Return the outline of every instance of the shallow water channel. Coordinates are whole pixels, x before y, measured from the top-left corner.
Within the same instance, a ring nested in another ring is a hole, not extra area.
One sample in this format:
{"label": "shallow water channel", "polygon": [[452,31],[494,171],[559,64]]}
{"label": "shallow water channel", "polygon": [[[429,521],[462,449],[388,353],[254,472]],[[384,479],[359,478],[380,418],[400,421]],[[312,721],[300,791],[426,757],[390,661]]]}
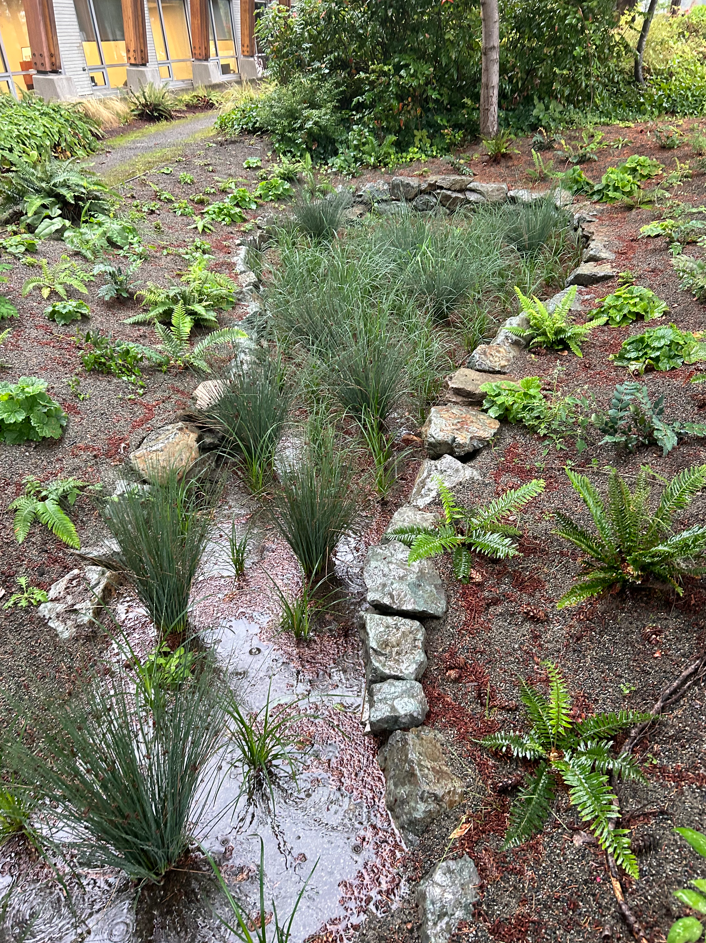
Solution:
{"label": "shallow water channel", "polygon": [[[298,710],[310,715],[296,727],[298,756],[296,782],[288,774],[280,778],[273,810],[269,801],[250,803],[242,793],[240,772],[225,766],[221,788],[195,832],[219,866],[235,898],[253,915],[258,911],[260,842],[264,845],[266,902],[274,899],[281,922],[288,917],[310,874],[294,924],[292,943],[300,943],[313,935],[321,942],[351,940],[367,914],[392,907],[402,892],[398,870],[406,850],[384,807],[384,779],[376,761],[377,743],[364,735],[361,720],[364,673],[357,630],[342,627],[340,614],[325,615],[328,624],[306,645],[278,632],[279,604],[272,580],[289,596],[299,589],[298,565],[287,546],[273,533],[255,528],[244,578],[233,580],[225,534],[233,518],[245,528],[254,504],[235,486],[218,512],[222,533],[216,527],[202,577],[195,586],[195,624],[205,643],[218,651],[243,710],[257,711],[266,703],[298,703]],[[79,870],[81,882],[66,875],[64,888],[39,862],[31,863],[16,845],[0,855],[0,897],[5,894],[6,912],[0,923],[0,943],[73,943],[83,939],[99,943],[203,943],[235,939],[216,916],[228,912],[207,865],[198,858],[181,873],[171,875],[162,887],[137,890],[118,872]],[[125,590],[114,598],[112,610],[136,653],[144,656],[156,642],[146,615]],[[349,538],[338,549],[335,572],[348,593],[349,615],[360,601],[362,564],[367,542],[364,538]]]}

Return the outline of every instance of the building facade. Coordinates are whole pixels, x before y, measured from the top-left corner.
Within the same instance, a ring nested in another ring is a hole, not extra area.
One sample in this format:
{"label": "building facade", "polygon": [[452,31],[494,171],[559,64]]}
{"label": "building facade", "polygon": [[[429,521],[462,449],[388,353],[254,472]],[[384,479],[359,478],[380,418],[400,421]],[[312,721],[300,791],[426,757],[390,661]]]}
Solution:
{"label": "building facade", "polygon": [[114,93],[120,89],[140,87],[148,82],[199,85],[257,77],[254,20],[263,0],[0,0],[0,92],[18,97],[29,89],[47,98],[66,99]]}

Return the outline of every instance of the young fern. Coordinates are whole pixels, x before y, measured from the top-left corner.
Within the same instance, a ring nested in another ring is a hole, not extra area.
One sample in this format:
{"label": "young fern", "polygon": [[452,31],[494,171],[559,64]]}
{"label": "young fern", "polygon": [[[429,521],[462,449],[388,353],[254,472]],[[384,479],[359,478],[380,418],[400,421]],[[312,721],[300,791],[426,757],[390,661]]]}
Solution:
{"label": "young fern", "polygon": [[525,784],[511,808],[508,827],[503,847],[509,849],[523,843],[541,831],[549,815],[558,784],[562,783],[568,790],[570,800],[601,846],[631,877],[638,878],[637,860],[631,850],[628,830],[610,826],[620,813],[609,780],[609,773],[618,779],[644,781],[644,776],[631,755],[611,755],[612,737],[653,715],[629,711],[595,715],[582,721],[571,720],[572,701],[562,675],[553,663],[544,662],[549,680],[549,698],[544,696],[524,680],[520,679],[520,696],[532,725],[529,732],[499,732],[483,739],[482,744],[487,748],[537,763],[535,772],[527,776]]}
{"label": "young fern", "polygon": [[458,507],[449,488],[437,476],[436,480],[443,509],[443,520],[433,528],[413,526],[399,528],[390,533],[392,538],[410,547],[409,563],[446,553],[452,554],[454,575],[462,582],[467,582],[472,568],[471,551],[497,559],[505,559],[519,554],[514,538],[521,535],[521,531],[513,525],[502,522],[510,515],[514,515],[544,490],[544,480],[535,479],[491,501],[488,505],[466,510]]}
{"label": "young fern", "polygon": [[576,604],[610,589],[649,585],[669,585],[681,596],[680,578],[687,574],[699,576],[706,573],[706,526],[698,524],[676,534],[671,527],[674,513],[685,509],[706,483],[706,464],[683,470],[665,485],[657,508],[652,510],[649,503],[651,469],[642,467],[632,493],[615,469],[609,478],[607,503],[587,477],[567,469],[567,475],[591,514],[597,533],[592,533],[561,512],[556,515],[559,525],[555,533],[572,543],[584,553],[583,576],[558,602],[558,608]]}
{"label": "young fern", "polygon": [[74,549],[80,549],[80,542],[75,526],[67,514],[67,510],[73,507],[82,490],[87,483],[74,478],[58,479],[45,486],[34,476],[28,476],[23,479],[25,487],[24,493],[8,505],[8,509],[15,512],[13,527],[17,542],[21,544],[28,535],[33,523],[37,520],[44,525],[63,542]]}
{"label": "young fern", "polygon": [[529,323],[529,328],[524,328],[511,326],[506,329],[516,336],[529,341],[529,349],[540,347],[551,349],[570,349],[577,357],[582,357],[581,346],[592,329],[605,322],[599,318],[581,325],[574,324],[569,321],[569,313],[576,295],[576,286],[572,286],[562,301],[550,312],[544,304],[535,296],[531,298],[524,295],[519,288],[515,288],[523,312]]}
{"label": "young fern", "polygon": [[153,325],[160,341],[161,349],[168,362],[179,367],[190,366],[195,369],[208,373],[210,369],[205,359],[206,352],[218,346],[230,344],[247,336],[243,331],[237,328],[225,328],[213,331],[191,348],[190,337],[195,321],[186,314],[183,302],[179,301],[174,309],[169,327],[157,322]]}

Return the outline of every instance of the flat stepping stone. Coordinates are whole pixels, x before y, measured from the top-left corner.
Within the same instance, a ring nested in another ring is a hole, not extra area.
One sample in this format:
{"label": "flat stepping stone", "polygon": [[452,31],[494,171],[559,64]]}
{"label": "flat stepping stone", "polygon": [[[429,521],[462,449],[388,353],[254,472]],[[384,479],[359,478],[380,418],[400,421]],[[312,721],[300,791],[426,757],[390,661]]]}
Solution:
{"label": "flat stepping stone", "polygon": [[369,723],[371,732],[376,735],[418,727],[423,723],[428,711],[428,705],[421,683],[413,680],[388,680],[381,683],[369,685]]}
{"label": "flat stepping stone", "polygon": [[434,868],[431,873],[420,882],[416,894],[420,920],[420,931],[421,943],[448,943],[462,921],[472,924],[474,913],[474,904],[479,896],[480,877],[474,863],[470,857],[464,855],[460,858],[443,861]]}
{"label": "flat stepping stone", "polygon": [[467,367],[481,372],[492,373],[507,373],[514,356],[513,350],[507,346],[494,344],[490,345],[486,344],[478,346],[472,353],[467,362]]}
{"label": "flat stepping stone", "polygon": [[363,571],[363,579],[366,586],[368,604],[384,613],[414,616],[422,618],[433,617],[439,618],[445,614],[447,606],[446,593],[442,582],[432,563],[428,560],[408,563],[409,548],[400,543],[394,541],[383,545],[369,548]]}
{"label": "flat stepping stone", "polygon": [[386,779],[386,806],[406,840],[414,841],[421,836],[432,821],[444,812],[461,804],[464,796],[463,784],[452,772],[445,757],[443,742],[436,732],[425,726],[409,730],[393,732],[388,741],[378,754],[378,762]]}
{"label": "flat stepping stone", "polygon": [[[409,498],[409,505],[418,509],[424,508],[438,499],[438,478],[451,490],[464,483],[483,480],[481,474],[476,470],[464,464],[452,456],[447,454],[435,461],[426,460],[421,467]],[[487,376],[487,380],[493,379]]]}
{"label": "flat stepping stone", "polygon": [[461,458],[471,455],[489,443],[500,427],[500,423],[485,413],[472,407],[451,404],[433,407],[421,430],[421,434],[428,454],[432,458],[439,458],[446,453]]}
{"label": "flat stepping stone", "polygon": [[597,262],[586,262],[581,265],[572,272],[566,283],[567,287],[574,285],[586,287],[598,284],[616,277],[618,273],[608,265]]}
{"label": "flat stepping stone", "polygon": [[[492,381],[488,374],[467,368],[461,368],[447,378],[447,387],[453,402],[481,405],[487,394],[481,391],[482,386]],[[505,374],[502,381],[518,382],[517,378]]]}
{"label": "flat stepping stone", "polygon": [[428,665],[425,650],[426,637],[424,628],[418,621],[396,616],[385,616],[367,612],[364,617],[364,654],[369,684],[377,684],[389,680],[400,680],[419,681]]}

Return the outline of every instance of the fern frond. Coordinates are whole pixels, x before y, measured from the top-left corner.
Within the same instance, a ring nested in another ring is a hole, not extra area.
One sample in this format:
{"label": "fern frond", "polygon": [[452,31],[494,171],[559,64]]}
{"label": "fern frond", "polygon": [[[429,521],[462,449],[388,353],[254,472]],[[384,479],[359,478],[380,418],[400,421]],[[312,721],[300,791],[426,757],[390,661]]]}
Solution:
{"label": "fern frond", "polygon": [[572,757],[571,760],[557,761],[554,766],[561,774],[569,789],[569,797],[572,804],[576,806],[580,817],[588,826],[600,844],[630,876],[636,879],[640,876],[637,861],[630,848],[629,833],[627,829],[611,828],[611,821],[618,817],[619,813],[614,801],[615,797],[610,787],[607,774],[591,771],[588,763]]}
{"label": "fern frond", "polygon": [[665,541],[634,556],[644,565],[648,564],[652,566],[665,562],[678,561],[682,559],[696,559],[706,554],[706,526],[696,525],[670,537]]}
{"label": "fern frond", "polygon": [[591,534],[562,512],[557,511],[555,515],[561,526],[552,532],[566,539],[591,557],[605,563],[609,562],[617,556],[606,543],[600,542],[595,535]]}
{"label": "fern frond", "polygon": [[480,743],[486,748],[504,753],[508,753],[517,758],[533,760],[539,760],[545,757],[545,751],[542,746],[532,739],[529,735],[517,733],[510,733],[501,731],[483,738]]}
{"label": "fern frond", "polygon": [[619,712],[598,714],[575,723],[572,731],[579,740],[585,740],[598,739],[615,736],[622,731],[629,729],[652,718],[652,714],[641,712],[624,710]]}
{"label": "fern frond", "polygon": [[457,507],[453,494],[446,484],[443,481],[440,476],[435,476],[434,481],[437,485],[439,497],[441,502],[446,523],[450,524],[455,520],[463,519],[465,515],[461,509]]}
{"label": "fern frond", "polygon": [[502,847],[508,849],[515,847],[537,834],[544,827],[555,793],[555,780],[549,767],[544,763],[540,763],[534,775],[530,776],[510,809],[509,825]]}
{"label": "fern frond", "polygon": [[387,539],[393,539],[407,546],[411,547],[418,536],[425,535],[435,535],[437,531],[432,528],[428,528],[413,525],[396,528],[387,534]]}
{"label": "fern frond", "polygon": [[470,553],[466,547],[461,545],[455,547],[452,558],[454,577],[461,582],[467,582],[470,576],[472,569],[472,559]]}
{"label": "fern frond", "polygon": [[589,762],[595,771],[606,774],[611,772],[620,779],[627,780],[646,782],[646,779],[633,757],[627,754],[618,754],[614,756],[610,754],[611,741],[592,740],[583,742],[575,751],[566,751],[565,757],[568,761],[570,755],[575,756],[577,760]]}
{"label": "fern frond", "polygon": [[609,547],[615,547],[615,536],[611,531],[604,504],[596,488],[587,477],[567,469],[567,474],[574,488],[580,496],[591,514],[601,539]]}
{"label": "fern frond", "polygon": [[528,503],[542,493],[545,487],[545,482],[541,479],[534,479],[515,489],[510,489],[503,495],[495,499],[484,507],[474,509],[469,516],[469,524],[474,528],[487,526],[499,523],[506,516],[517,513]]}
{"label": "fern frond", "polygon": [[68,516],[57,503],[49,500],[37,503],[36,516],[47,528],[69,546],[75,549],[80,549],[80,541],[74,525]]}
{"label": "fern frond", "polygon": [[157,320],[151,311],[143,311],[128,318],[124,319],[123,323],[128,324],[149,324],[153,323]]}
{"label": "fern frond", "polygon": [[8,507],[9,510],[14,510],[13,530],[18,544],[21,544],[27,537],[32,524],[37,516],[37,510],[39,502],[34,498],[27,495],[16,498]]}
{"label": "fern frond", "polygon": [[496,559],[505,559],[519,555],[519,553],[510,537],[474,529],[466,535],[466,541],[474,551]]}
{"label": "fern frond", "polygon": [[201,357],[205,351],[213,347],[227,344],[237,340],[242,339],[248,336],[245,332],[238,328],[223,328],[210,333],[204,338],[194,345],[192,352],[192,357]]}
{"label": "fern frond", "polygon": [[621,575],[619,570],[607,568],[600,570],[596,570],[585,580],[575,585],[557,601],[557,609],[561,609],[567,606],[576,605],[590,597],[597,596],[621,582]]}
{"label": "fern frond", "polygon": [[548,703],[548,709],[551,725],[553,741],[555,743],[560,739],[562,735],[571,725],[570,713],[571,709],[571,699],[565,682],[556,665],[548,661],[542,663],[546,670],[550,680],[550,695]]}
{"label": "fern frond", "polygon": [[552,717],[547,699],[523,679],[519,679],[520,698],[526,708],[532,722],[536,739],[548,749],[553,744],[552,727]]}
{"label": "fern frond", "polygon": [[183,349],[188,347],[190,335],[194,325],[194,320],[186,315],[183,302],[179,301],[173,310],[171,321],[171,329],[172,333]]}
{"label": "fern frond", "polygon": [[446,528],[447,533],[440,528],[438,532],[428,535],[421,535],[416,538],[410,550],[408,560],[410,564],[430,557],[439,555],[445,552],[450,552],[464,543],[464,537],[456,535],[451,528]]}
{"label": "fern frond", "polygon": [[675,513],[688,507],[695,496],[706,484],[706,465],[700,465],[682,470],[668,484],[662,493],[659,504],[652,518],[652,522],[646,537],[648,544],[660,533],[669,531],[672,517]]}
{"label": "fern frond", "polygon": [[641,500],[635,502],[635,498],[639,495],[645,503],[649,493],[644,488],[632,496],[627,485],[614,468],[610,475],[608,485],[608,512],[618,547],[627,555],[636,547],[639,535],[642,529],[644,511],[644,507],[640,507]]}

